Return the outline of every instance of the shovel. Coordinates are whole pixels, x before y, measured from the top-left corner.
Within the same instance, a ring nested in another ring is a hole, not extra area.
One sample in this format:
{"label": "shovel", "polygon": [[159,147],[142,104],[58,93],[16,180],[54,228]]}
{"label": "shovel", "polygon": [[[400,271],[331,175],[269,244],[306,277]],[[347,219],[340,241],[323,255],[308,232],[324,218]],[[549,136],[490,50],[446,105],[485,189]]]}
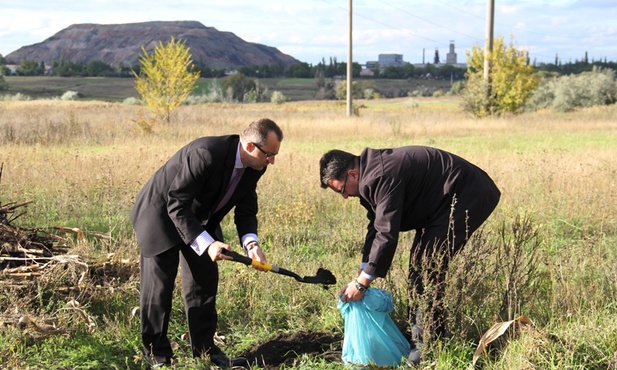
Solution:
{"label": "shovel", "polygon": [[262,268],[266,271],[270,271],[275,273],[292,277],[297,281],[305,283],[329,285],[336,284],[336,278],[330,271],[322,268],[319,268],[315,276],[306,276],[302,277],[295,273],[275,265],[273,265],[266,263],[262,263],[240,254],[236,252],[225,249],[222,249],[221,252],[226,255],[232,257],[232,260],[238,262],[242,263],[248,266],[254,266]]}

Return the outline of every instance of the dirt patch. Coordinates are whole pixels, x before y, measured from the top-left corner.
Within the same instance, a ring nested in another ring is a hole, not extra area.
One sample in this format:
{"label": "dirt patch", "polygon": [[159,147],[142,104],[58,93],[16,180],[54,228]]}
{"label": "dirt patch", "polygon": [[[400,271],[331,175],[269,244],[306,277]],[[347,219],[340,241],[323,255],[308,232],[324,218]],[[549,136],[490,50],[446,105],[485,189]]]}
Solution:
{"label": "dirt patch", "polygon": [[342,341],[343,339],[342,335],[328,332],[317,332],[303,331],[299,332],[286,334],[280,334],[263,343],[256,345],[248,352],[244,354],[250,362],[266,369],[277,369],[282,365],[293,367],[302,356],[306,355],[312,358],[322,358],[328,362],[341,362]]}

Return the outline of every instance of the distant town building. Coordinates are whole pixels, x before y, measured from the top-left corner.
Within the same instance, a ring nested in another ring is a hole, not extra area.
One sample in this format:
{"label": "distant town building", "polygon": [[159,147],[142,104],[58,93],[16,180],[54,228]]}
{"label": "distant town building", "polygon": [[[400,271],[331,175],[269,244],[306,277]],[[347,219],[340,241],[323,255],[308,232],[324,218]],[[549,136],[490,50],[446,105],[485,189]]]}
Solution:
{"label": "distant town building", "polygon": [[449,52],[446,57],[446,64],[457,64],[457,55],[455,52],[455,47],[454,42],[452,39],[450,42],[449,48]]}
{"label": "distant town building", "polygon": [[[468,66],[464,63],[457,63],[457,55],[455,51],[455,45],[453,40],[451,40],[449,46],[449,53],[446,54],[446,59],[445,63],[441,63],[439,56],[439,52],[437,48],[435,50],[435,55],[433,61],[434,66],[438,68],[442,66],[447,65],[453,66],[459,68],[467,69]],[[424,61],[424,54],[422,63],[413,63],[414,67],[419,68],[424,68],[428,65]]]}
{"label": "distant town building", "polygon": [[402,66],[404,65],[403,56],[402,54],[379,54],[378,57],[378,62],[380,66]]}
{"label": "distant town building", "polygon": [[[386,68],[391,66],[400,67],[408,63],[403,60],[403,54],[378,54],[378,61],[367,61],[364,66],[366,70],[374,70],[378,69],[383,72]],[[457,63],[457,55],[455,51],[455,44],[453,40],[451,40],[449,46],[449,51],[447,54],[445,63],[441,62],[438,48],[435,48],[435,53],[433,59],[433,65],[438,68],[445,65],[450,65],[459,68],[467,69],[467,65],[464,63]],[[425,68],[427,65],[424,60],[424,49],[423,51],[423,58],[422,63],[414,63],[413,66],[417,68]],[[368,73],[364,74],[368,76]]]}
{"label": "distant town building", "polygon": [[368,61],[365,63],[366,69],[376,69],[378,68],[383,70],[387,67],[393,66],[398,67],[402,66],[406,63],[403,60],[403,54],[378,54],[378,61]]}
{"label": "distant town building", "polygon": [[376,61],[367,61],[365,64],[365,68],[369,70],[378,69],[379,67],[379,63]]}

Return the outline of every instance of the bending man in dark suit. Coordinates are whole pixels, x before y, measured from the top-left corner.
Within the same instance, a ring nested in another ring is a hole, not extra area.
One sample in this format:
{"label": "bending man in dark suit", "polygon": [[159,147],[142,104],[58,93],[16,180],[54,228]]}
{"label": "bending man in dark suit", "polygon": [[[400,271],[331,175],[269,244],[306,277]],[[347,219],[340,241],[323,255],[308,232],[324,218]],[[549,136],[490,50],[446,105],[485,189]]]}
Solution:
{"label": "bending man in dark suit", "polygon": [[[217,325],[217,314],[215,306],[218,283],[218,261],[232,258],[221,253],[221,249],[231,249],[223,240],[220,223],[226,214],[235,206],[234,219],[241,244],[248,256],[262,262],[267,262],[258,242],[257,231],[258,201],[256,191],[257,183],[269,164],[274,164],[283,136],[279,127],[270,119],[261,119],[249,124],[240,135],[198,138],[179,150],[152,176],[139,193],[131,213],[131,217],[141,255],[140,298],[142,340],[146,357],[154,364],[170,364],[173,353],[167,333],[172,304],[172,296],[179,263],[181,267],[184,300],[192,350],[195,357],[208,355],[212,363],[221,366],[246,366],[246,358],[229,359],[214,343],[213,339]],[[235,186],[232,179],[237,173],[241,177]]]}
{"label": "bending man in dark suit", "polygon": [[[341,150],[332,150],[323,155],[320,161],[320,179],[322,188],[330,188],[339,193],[346,199],[350,196],[359,198],[362,206],[366,209],[369,222],[362,252],[361,272],[356,280],[343,287],[340,298],[344,301],[353,301],[362,299],[364,292],[376,277],[385,277],[391,265],[398,242],[399,231],[416,230],[411,250],[409,268],[410,293],[421,296],[424,291],[423,268],[428,269],[424,273],[431,278],[430,284],[438,290],[436,307],[433,311],[432,330],[437,337],[444,334],[444,312],[438,300],[443,293],[445,275],[450,257],[462,248],[470,236],[490,215],[498,203],[501,194],[492,180],[484,171],[460,157],[439,149],[419,146],[409,146],[391,149],[364,149],[359,157]],[[415,342],[421,339],[421,323],[412,317],[414,323],[413,338]],[[414,348],[409,357],[412,362],[420,362],[418,349]],[[428,263],[423,263],[424,256],[433,257],[439,256]]]}

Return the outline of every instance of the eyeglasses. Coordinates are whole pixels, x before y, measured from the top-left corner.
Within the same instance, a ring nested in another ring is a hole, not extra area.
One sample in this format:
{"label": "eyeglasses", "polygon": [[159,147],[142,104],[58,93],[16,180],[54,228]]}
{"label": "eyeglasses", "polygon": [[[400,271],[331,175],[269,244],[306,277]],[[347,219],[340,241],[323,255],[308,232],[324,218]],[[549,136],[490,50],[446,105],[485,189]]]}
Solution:
{"label": "eyeglasses", "polygon": [[346,184],[348,179],[348,172],[346,172],[345,179],[343,183],[343,185],[339,192],[342,195],[346,194],[345,193]]}
{"label": "eyeglasses", "polygon": [[269,159],[277,155],[279,153],[268,153],[261,148],[258,144],[254,143],[253,143],[256,148],[264,154],[267,159]]}

